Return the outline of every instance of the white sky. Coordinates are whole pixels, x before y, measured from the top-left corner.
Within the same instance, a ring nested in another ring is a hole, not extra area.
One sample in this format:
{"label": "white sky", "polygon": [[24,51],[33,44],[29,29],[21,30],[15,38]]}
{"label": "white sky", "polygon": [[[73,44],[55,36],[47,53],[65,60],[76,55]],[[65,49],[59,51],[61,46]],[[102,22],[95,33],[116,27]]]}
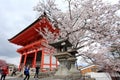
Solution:
{"label": "white sky", "polygon": [[[6,60],[8,63],[12,63],[17,65],[19,64],[20,56],[16,51],[18,49],[17,45],[12,44],[8,42],[8,38],[9,39],[16,35],[17,34],[33,22],[34,22],[37,17],[37,14],[34,10],[33,12],[33,7],[36,6],[36,5],[39,0],[0,0],[0,59]],[[57,0],[57,4],[62,4],[58,7],[62,7],[61,8],[64,9],[63,7],[66,6],[61,3],[61,0]]]}
{"label": "white sky", "polygon": [[[19,64],[20,56],[16,51],[17,49],[16,45],[9,43],[8,40],[9,39],[16,35],[18,33],[32,23],[36,19],[37,15],[37,14],[34,10],[33,12],[33,7],[36,5],[39,0],[0,0],[0,59],[4,59],[5,60],[9,63],[13,63],[17,65]],[[57,6],[61,7],[62,10],[65,10],[66,9],[66,5],[65,2],[61,3],[63,2],[60,2],[65,0],[57,0],[57,4],[60,4]],[[114,3],[119,0],[106,0],[104,1],[109,1],[113,3]]]}
{"label": "white sky", "polygon": [[16,45],[9,43],[8,40],[9,39],[16,35],[18,33],[29,25],[35,20],[36,16],[37,16],[35,11],[33,11],[33,6],[35,6],[37,4],[38,0],[0,0],[0,59],[4,59],[5,60],[9,63],[13,63],[18,65],[19,64],[20,56],[16,51],[17,49]]}

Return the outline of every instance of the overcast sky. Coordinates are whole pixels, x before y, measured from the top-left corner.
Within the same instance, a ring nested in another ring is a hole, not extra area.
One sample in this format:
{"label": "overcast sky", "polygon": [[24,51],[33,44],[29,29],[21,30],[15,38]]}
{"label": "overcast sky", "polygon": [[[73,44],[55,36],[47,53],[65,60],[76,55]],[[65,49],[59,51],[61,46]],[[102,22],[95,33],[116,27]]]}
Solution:
{"label": "overcast sky", "polygon": [[[18,48],[16,45],[12,44],[9,41],[8,43],[8,39],[12,38],[14,36],[29,25],[37,18],[37,14],[34,10],[33,12],[33,7],[36,5],[39,0],[0,0],[0,59],[4,59],[5,60],[9,63],[13,63],[18,65],[19,64],[20,56],[16,51]],[[62,0],[57,0],[57,3],[60,4],[60,5],[62,9],[64,5],[60,2]]]}
{"label": "overcast sky", "polygon": [[15,45],[8,42],[8,39],[12,38],[14,36],[29,25],[35,20],[37,16],[35,11],[33,11],[33,7],[35,6],[38,1],[39,0],[0,0],[0,59],[3,59],[7,61],[8,62],[16,64],[19,64],[19,60],[20,56],[16,51],[18,47]]}
{"label": "overcast sky", "polygon": [[[39,0],[0,0],[0,59],[4,59],[5,60],[9,63],[13,63],[18,65],[19,64],[20,56],[16,51],[18,48],[16,45],[10,43],[8,40],[9,39],[16,35],[17,34],[22,30],[32,23],[37,18],[37,14],[34,10],[33,12],[33,7],[36,6],[36,5]],[[59,2],[58,0],[57,3],[61,4],[60,0]]]}

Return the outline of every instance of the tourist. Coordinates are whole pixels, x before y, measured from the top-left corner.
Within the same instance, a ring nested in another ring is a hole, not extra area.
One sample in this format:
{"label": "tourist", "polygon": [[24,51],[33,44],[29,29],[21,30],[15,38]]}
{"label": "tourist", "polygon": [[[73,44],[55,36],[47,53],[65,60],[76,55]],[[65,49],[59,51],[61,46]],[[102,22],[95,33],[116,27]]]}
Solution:
{"label": "tourist", "polygon": [[25,79],[29,80],[30,76],[30,71],[29,73],[30,68],[29,65],[25,67],[24,72],[25,77],[24,80],[27,80]]}
{"label": "tourist", "polygon": [[12,73],[11,76],[15,76],[16,74],[16,70],[17,72],[16,68],[14,68]]}
{"label": "tourist", "polygon": [[36,68],[34,78],[38,78],[39,74],[39,70],[40,68],[37,64]]}
{"label": "tourist", "polygon": [[8,66],[4,66],[3,68],[2,66],[1,78],[1,80],[5,80],[6,76],[8,73]]}

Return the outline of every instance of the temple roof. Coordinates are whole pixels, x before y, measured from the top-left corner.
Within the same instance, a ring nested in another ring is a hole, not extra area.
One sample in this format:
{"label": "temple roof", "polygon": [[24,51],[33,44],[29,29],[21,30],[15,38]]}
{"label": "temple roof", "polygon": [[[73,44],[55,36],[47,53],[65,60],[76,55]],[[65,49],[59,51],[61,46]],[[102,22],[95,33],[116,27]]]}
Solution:
{"label": "temple roof", "polygon": [[14,36],[10,39],[7,40],[10,41],[12,43],[19,45],[24,46],[28,44],[32,43],[38,40],[42,39],[42,36],[35,30],[41,28],[42,29],[46,27],[51,31],[54,32],[55,30],[54,28],[53,30],[52,23],[51,25],[50,21],[46,15],[43,15],[41,16],[30,25],[16,35]]}

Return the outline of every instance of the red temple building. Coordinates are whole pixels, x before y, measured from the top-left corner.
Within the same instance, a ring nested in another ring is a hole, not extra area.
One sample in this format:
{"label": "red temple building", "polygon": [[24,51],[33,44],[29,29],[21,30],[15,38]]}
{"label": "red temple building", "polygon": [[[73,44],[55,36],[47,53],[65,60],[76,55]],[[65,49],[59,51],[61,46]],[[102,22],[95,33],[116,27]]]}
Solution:
{"label": "red temple building", "polygon": [[44,29],[45,27],[49,29],[48,30],[52,32],[53,33],[57,33],[59,32],[58,29],[53,28],[53,27],[49,18],[44,14],[45,15],[40,16],[39,18],[26,28],[22,31],[10,39],[8,40],[12,43],[17,45],[22,46],[21,48],[17,49],[17,51],[21,56],[19,67],[20,68],[21,68],[26,65],[30,65],[33,69],[34,67],[35,69],[36,65],[39,65],[41,69],[49,68],[51,71],[53,68],[57,68],[58,65],[57,62],[56,58],[51,55],[47,55],[52,53],[50,52],[46,52],[44,48],[46,48],[41,44],[48,41],[44,39],[42,35],[38,34],[40,33],[36,31],[36,29],[40,29],[44,31],[43,27]]}

